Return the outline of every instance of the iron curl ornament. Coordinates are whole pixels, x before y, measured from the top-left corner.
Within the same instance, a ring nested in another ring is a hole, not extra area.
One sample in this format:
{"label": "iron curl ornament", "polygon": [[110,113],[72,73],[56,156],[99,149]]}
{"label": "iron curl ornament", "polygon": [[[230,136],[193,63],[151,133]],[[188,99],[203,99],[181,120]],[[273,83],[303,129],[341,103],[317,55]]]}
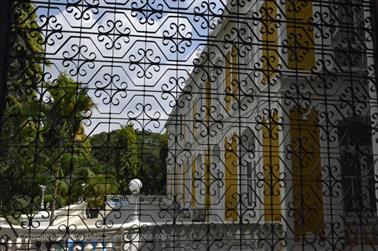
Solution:
{"label": "iron curl ornament", "polygon": [[[0,11],[10,23],[7,27],[0,27],[6,48],[0,55],[6,67],[1,67],[0,110],[0,249],[9,250],[323,250],[378,250],[377,227],[378,220],[377,193],[378,154],[377,31],[378,24],[375,0],[119,0],[3,0],[10,12]],[[144,183],[140,191],[132,193],[127,186],[135,178]]]}

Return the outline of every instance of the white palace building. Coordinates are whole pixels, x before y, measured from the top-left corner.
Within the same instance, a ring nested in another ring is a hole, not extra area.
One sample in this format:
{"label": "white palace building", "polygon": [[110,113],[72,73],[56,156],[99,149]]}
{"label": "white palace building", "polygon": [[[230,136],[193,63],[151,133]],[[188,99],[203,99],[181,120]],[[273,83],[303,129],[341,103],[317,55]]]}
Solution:
{"label": "white palace building", "polygon": [[318,243],[325,240],[330,246],[331,240],[344,239],[342,246],[355,243],[376,245],[377,202],[376,177],[378,173],[377,95],[374,83],[373,52],[369,6],[360,1],[262,1],[246,1],[243,7],[233,7],[229,4],[222,20],[209,36],[209,41],[196,61],[195,68],[188,78],[166,125],[169,137],[169,151],[167,171],[167,194],[176,200],[180,207],[205,222],[279,224],[290,239],[303,242],[311,239]]}

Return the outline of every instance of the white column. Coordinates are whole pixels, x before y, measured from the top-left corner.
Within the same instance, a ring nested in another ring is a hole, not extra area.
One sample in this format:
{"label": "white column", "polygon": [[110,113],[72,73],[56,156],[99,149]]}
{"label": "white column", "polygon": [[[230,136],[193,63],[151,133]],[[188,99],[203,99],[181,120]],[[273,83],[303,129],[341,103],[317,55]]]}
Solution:
{"label": "white column", "polygon": [[295,226],[293,214],[288,213],[293,209],[293,184],[292,167],[291,158],[288,158],[287,154],[288,150],[287,147],[291,145],[291,134],[290,119],[288,111],[290,111],[290,107],[284,106],[283,102],[282,104],[280,104],[285,107],[278,108],[278,118],[282,119],[284,123],[282,130],[279,130],[279,139],[280,163],[279,161],[280,169],[280,178],[285,177],[281,182],[282,183],[281,194],[281,212],[282,218],[281,216],[282,229],[286,234],[287,245],[286,250],[292,250],[295,246],[295,234],[292,230]]}

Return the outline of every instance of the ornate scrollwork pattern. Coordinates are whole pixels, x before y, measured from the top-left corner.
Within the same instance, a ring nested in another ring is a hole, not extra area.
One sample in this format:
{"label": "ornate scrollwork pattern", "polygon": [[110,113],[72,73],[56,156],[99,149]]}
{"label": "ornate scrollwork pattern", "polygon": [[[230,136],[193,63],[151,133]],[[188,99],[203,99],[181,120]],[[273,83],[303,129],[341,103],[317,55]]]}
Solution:
{"label": "ornate scrollwork pattern", "polygon": [[[377,32],[378,22],[375,1],[365,0],[40,0],[2,0],[13,2],[9,13],[10,26],[1,32],[8,45],[7,50],[0,53],[5,64],[6,79],[0,89],[0,154],[0,250],[321,250],[378,250],[378,153]],[[138,178],[144,185],[138,189],[128,184],[139,184]]]}

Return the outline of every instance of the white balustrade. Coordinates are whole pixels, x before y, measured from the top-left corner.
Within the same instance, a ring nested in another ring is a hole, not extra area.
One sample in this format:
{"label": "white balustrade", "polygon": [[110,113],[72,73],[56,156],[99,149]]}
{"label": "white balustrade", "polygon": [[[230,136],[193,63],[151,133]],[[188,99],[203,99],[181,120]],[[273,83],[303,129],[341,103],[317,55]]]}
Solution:
{"label": "white balustrade", "polygon": [[96,246],[96,251],[97,251],[97,250],[102,251],[103,247],[103,245],[101,241],[99,242],[98,242]]}
{"label": "white balustrade", "polygon": [[92,244],[91,243],[87,243],[84,248],[84,251],[90,251],[94,250],[94,248]]}
{"label": "white balustrade", "polygon": [[26,244],[27,240],[28,239],[18,238],[17,237],[16,243],[17,249],[22,249],[27,248]]}
{"label": "white balustrade", "polygon": [[16,246],[12,244],[16,244],[14,243],[16,242],[9,239],[7,242],[7,244],[6,244],[8,248],[8,250],[13,250],[15,247]]}
{"label": "white balustrade", "polygon": [[109,243],[107,243],[106,247],[106,251],[112,251],[113,249],[113,245],[110,241]]}
{"label": "white balustrade", "polygon": [[81,245],[77,244],[76,244],[74,248],[75,251],[81,251],[82,249]]}

